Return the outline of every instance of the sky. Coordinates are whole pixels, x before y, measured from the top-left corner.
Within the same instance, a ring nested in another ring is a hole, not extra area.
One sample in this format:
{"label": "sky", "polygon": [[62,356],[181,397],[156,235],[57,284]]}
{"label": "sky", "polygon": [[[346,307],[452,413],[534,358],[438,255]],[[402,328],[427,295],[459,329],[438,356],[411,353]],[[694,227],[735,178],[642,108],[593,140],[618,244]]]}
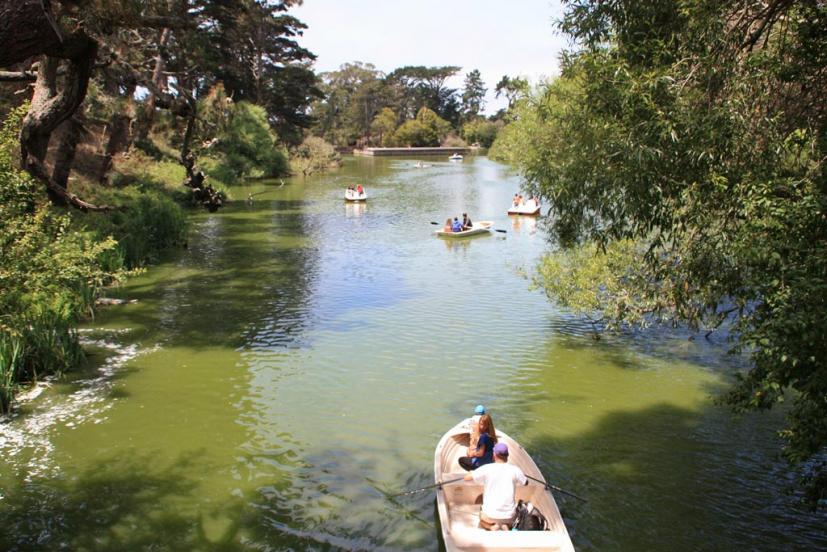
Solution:
{"label": "sky", "polygon": [[291,9],[290,13],[309,26],[298,42],[317,56],[315,67],[317,72],[335,70],[345,63],[359,61],[375,65],[377,69],[387,73],[399,67],[410,65],[438,66],[453,65],[463,67],[448,85],[461,90],[465,74],[479,68],[488,90],[485,112],[490,115],[506,105],[505,98],[495,99],[494,87],[503,75],[526,77],[533,85],[543,78],[558,74],[558,55],[569,43],[555,28],[553,23],[563,14],[558,0],[409,0],[304,0],[304,5]]}

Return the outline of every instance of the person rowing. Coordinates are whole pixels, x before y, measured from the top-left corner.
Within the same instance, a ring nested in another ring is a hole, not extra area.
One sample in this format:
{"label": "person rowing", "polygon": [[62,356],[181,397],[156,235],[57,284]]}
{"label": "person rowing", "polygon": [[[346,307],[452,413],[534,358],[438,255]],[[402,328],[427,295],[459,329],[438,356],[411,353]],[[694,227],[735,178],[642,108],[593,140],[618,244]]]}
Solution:
{"label": "person rowing", "polygon": [[517,484],[528,485],[528,480],[525,474],[518,466],[508,463],[509,450],[506,443],[497,443],[493,448],[493,463],[484,465],[464,476],[464,480],[484,485],[483,494],[483,501],[480,513],[479,527],[488,530],[508,530],[515,521],[516,513],[516,506],[515,497]]}

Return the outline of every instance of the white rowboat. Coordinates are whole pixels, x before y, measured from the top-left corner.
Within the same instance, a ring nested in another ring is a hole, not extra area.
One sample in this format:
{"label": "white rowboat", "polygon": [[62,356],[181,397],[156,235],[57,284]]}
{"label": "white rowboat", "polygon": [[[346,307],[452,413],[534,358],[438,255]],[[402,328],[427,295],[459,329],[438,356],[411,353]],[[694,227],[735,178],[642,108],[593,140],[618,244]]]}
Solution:
{"label": "white rowboat", "polygon": [[357,193],[354,189],[347,189],[344,197],[345,201],[350,202],[366,202],[367,198],[366,192],[363,191],[361,194]]}
{"label": "white rowboat", "polygon": [[[478,527],[483,490],[483,486],[470,481],[462,481],[437,487],[436,496],[441,527],[446,551],[507,551],[538,550],[574,552],[574,547],[551,492],[539,483],[529,480],[529,486],[517,486],[516,499],[531,502],[548,521],[548,531],[487,531]],[[436,483],[462,478],[466,472],[458,464],[459,457],[464,456],[470,441],[470,429],[471,419],[466,419],[455,426],[443,436],[436,447],[434,459],[434,477]],[[521,468],[526,475],[545,482],[543,475],[529,455],[519,444],[504,433],[497,430],[497,440],[507,444],[509,449],[509,462]]]}
{"label": "white rowboat", "polygon": [[493,224],[491,221],[480,221],[472,224],[472,228],[471,229],[458,232],[447,232],[443,230],[438,230],[435,232],[437,236],[447,238],[460,238],[489,233]]}
{"label": "white rowboat", "polygon": [[459,154],[454,154],[449,157],[449,160],[455,161],[459,161],[463,160],[463,156]]}

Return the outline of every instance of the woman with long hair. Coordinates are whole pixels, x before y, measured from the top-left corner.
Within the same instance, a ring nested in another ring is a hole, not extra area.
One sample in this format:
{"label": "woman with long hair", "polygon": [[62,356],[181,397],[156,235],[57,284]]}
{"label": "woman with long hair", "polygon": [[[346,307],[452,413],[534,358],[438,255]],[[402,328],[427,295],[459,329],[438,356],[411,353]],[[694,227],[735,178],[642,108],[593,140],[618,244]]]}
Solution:
{"label": "woman with long hair", "polygon": [[467,456],[459,458],[458,461],[461,467],[467,471],[471,471],[483,465],[493,462],[493,450],[494,446],[497,442],[496,433],[492,418],[489,414],[483,414],[480,418],[478,424],[480,437],[475,448],[468,447]]}

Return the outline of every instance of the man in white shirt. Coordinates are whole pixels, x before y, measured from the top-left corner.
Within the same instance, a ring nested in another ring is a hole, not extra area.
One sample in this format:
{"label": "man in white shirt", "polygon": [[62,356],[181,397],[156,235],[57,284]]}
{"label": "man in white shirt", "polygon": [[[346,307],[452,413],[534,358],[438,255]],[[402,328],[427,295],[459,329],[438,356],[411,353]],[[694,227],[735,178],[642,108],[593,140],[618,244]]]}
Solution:
{"label": "man in white shirt", "polygon": [[508,463],[509,450],[505,443],[498,443],[493,447],[494,463],[484,465],[465,475],[464,480],[473,481],[484,485],[482,509],[480,515],[480,527],[489,530],[507,530],[514,521],[516,514],[516,508],[515,493],[517,484],[527,485],[528,481],[522,470],[518,467]]}

